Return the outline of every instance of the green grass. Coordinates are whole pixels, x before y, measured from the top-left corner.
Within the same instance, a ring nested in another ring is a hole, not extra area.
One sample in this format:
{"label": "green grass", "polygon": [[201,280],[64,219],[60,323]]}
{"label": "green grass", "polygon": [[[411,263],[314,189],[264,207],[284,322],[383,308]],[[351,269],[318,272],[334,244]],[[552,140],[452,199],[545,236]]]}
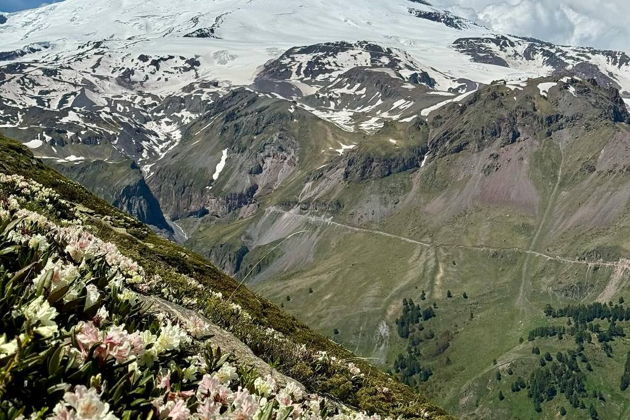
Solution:
{"label": "green grass", "polygon": [[[185,287],[175,280],[174,272],[191,276],[216,291],[220,291],[226,296],[234,295],[233,300],[247,310],[259,325],[271,327],[289,337],[293,342],[306,345],[314,351],[321,350],[345,360],[353,360],[366,374],[364,385],[353,394],[342,393],[337,387],[343,385],[344,378],[319,378],[309,370],[306,377],[299,374],[305,370],[297,365],[281,364],[277,367],[285,373],[318,389],[313,390],[338,398],[349,405],[373,412],[411,417],[426,409],[435,414],[436,418],[446,417],[444,412],[407,387],[394,381],[388,376],[321,335],[316,333],[269,301],[254,294],[231,278],[223,274],[199,255],[174,244],[153,233],[150,229],[89,193],[86,189],[68,180],[33,157],[30,151],[12,140],[0,137],[0,171],[23,175],[57,191],[64,199],[80,204],[91,217],[90,224],[101,239],[115,243],[124,254],[139,262],[149,274],[161,274],[167,286],[180,293],[186,293]],[[392,390],[393,397],[389,399],[376,398],[377,389],[384,386]],[[282,349],[276,349],[275,353],[259,353],[260,358],[281,357]],[[242,339],[247,340],[247,332],[235,330],[235,335],[243,334]],[[265,349],[265,345],[261,341],[260,346],[254,345],[252,350]],[[268,363],[278,361],[267,359]]]}
{"label": "green grass", "polygon": [[[454,335],[449,347],[442,355],[426,358],[435,373],[420,390],[453,412],[474,418],[538,418],[525,391],[513,396],[510,390],[494,386],[488,391],[486,385],[493,377],[492,359],[513,361],[515,375],[527,376],[532,364],[531,346],[518,344],[533,327],[547,324],[542,311],[546,303],[557,305],[594,299],[610,279],[611,269],[606,267],[587,270],[585,266],[554,262],[532,255],[527,272],[529,304],[523,311],[515,307],[521,283],[524,254],[512,248],[527,249],[540,223],[540,214],[530,214],[519,209],[479,203],[461,212],[430,214],[422,206],[443,195],[454,196],[469,183],[467,178],[450,182],[459,167],[477,156],[467,151],[429,163],[423,170],[397,174],[380,180],[343,184],[343,194],[336,190],[321,200],[341,199],[343,206],[335,221],[357,226],[362,202],[369,200],[391,204],[409,200],[381,218],[367,219],[360,225],[432,244],[427,247],[372,233],[306,222],[295,229],[309,229],[317,233],[310,239],[315,245],[311,258],[296,265],[274,266],[274,261],[265,261],[261,277],[252,276],[252,287],[324,335],[333,338],[359,354],[388,366],[405,345],[392,327],[401,307],[402,299],[412,297],[417,303],[421,291],[426,290],[430,302],[438,302],[438,317],[428,322],[438,335],[448,330]],[[578,256],[598,246],[617,246],[620,255],[628,255],[626,219],[621,218],[612,226],[593,228],[578,227],[555,234],[554,230],[566,212],[579,206],[572,194],[564,195],[553,207],[535,249],[554,255]],[[540,208],[545,208],[557,179],[560,157],[559,148],[547,138],[532,156],[531,178],[541,195]],[[237,244],[247,229],[263,219],[259,212],[253,219],[203,229],[197,247],[225,237]],[[584,177],[573,180],[580,162],[568,147],[558,192],[571,188],[582,189]],[[305,243],[296,238],[280,246],[279,259]],[[559,397],[544,407],[545,418],[553,418],[563,399]],[[285,199],[297,196],[299,179],[277,194]],[[594,133],[585,133],[573,146],[584,145],[586,154],[593,154],[588,138]],[[278,242],[259,248],[249,259],[254,262],[274,246]],[[385,339],[376,331],[383,322],[389,327],[389,339]],[[593,374],[593,380],[606,381],[608,367]],[[603,181],[594,179],[584,191],[589,191]],[[584,412],[572,412],[567,404],[570,418],[579,418]],[[624,398],[611,391],[611,398],[616,404]],[[443,269],[441,285],[436,283],[440,265]],[[506,399],[498,402],[498,389],[503,389]],[[611,136],[609,126],[596,136]],[[453,291],[454,299],[446,299],[446,290]],[[497,250],[474,249],[482,244]],[[553,353],[562,347],[549,346]],[[460,298],[464,290],[470,299]]]}

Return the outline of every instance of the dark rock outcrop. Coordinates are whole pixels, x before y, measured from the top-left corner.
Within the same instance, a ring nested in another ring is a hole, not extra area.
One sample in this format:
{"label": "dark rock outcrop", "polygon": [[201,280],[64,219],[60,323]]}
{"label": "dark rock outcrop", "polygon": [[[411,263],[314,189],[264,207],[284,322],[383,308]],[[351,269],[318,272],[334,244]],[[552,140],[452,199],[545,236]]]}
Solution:
{"label": "dark rock outcrop", "polygon": [[0,52],[0,61],[8,61],[15,60],[26,55],[41,51],[50,47],[49,43],[36,43],[28,45],[23,48],[16,50]]}
{"label": "dark rock outcrop", "polygon": [[469,22],[464,19],[447,12],[437,11],[439,10],[426,11],[413,8],[409,8],[408,13],[416,17],[440,23],[452,28],[461,30],[466,28],[470,26]]}
{"label": "dark rock outcrop", "polygon": [[209,252],[207,252],[207,257],[215,264],[223,269],[227,273],[231,275],[235,275],[241,270],[243,261],[249,251],[248,247],[244,245],[240,246],[228,243],[221,243],[210,248]]}
{"label": "dark rock outcrop", "polygon": [[134,184],[126,186],[111,203],[115,206],[133,215],[141,221],[145,223],[165,231],[172,232],[172,229],[166,220],[161,210],[159,203],[151,192],[143,178]]}
{"label": "dark rock outcrop", "polygon": [[167,223],[159,203],[146,183],[142,174],[135,163],[128,161],[117,163],[109,163],[102,161],[90,161],[77,164],[55,164],[55,168],[64,174],[71,177],[82,184],[96,195],[111,203],[115,206],[137,218],[141,221],[169,234],[173,232],[171,226]]}
{"label": "dark rock outcrop", "polygon": [[409,149],[392,156],[378,156],[361,153],[348,153],[347,158],[343,159],[344,169],[343,176],[344,180],[352,181],[356,182],[368,179],[374,179],[383,178],[393,174],[402,172],[420,167],[422,161],[427,152],[427,146],[422,146]]}

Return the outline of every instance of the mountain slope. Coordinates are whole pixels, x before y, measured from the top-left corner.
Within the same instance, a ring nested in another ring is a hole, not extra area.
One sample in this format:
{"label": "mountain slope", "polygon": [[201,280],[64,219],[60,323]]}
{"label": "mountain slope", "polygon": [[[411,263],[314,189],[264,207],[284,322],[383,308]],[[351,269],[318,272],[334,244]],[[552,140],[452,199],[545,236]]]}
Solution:
{"label": "mountain slope", "polygon": [[[390,119],[404,119],[412,114],[388,105],[407,98],[399,95],[389,103],[375,105],[374,95],[338,76],[355,67],[379,67],[396,72],[403,81],[425,85],[437,91],[433,105],[446,93],[463,93],[497,79],[520,80],[570,71],[583,78],[592,77],[626,92],[630,90],[628,57],[623,53],[561,46],[498,34],[468,22],[452,25],[446,13],[425,4],[404,0],[385,3],[355,2],[350,8],[343,2],[311,2],[290,4],[269,0],[249,2],[163,2],[150,6],[121,0],[115,4],[104,1],[88,5],[82,0],[69,0],[42,8],[7,15],[7,22],[0,27],[5,49],[0,84],[2,111],[0,123],[9,134],[26,141],[37,139],[42,143],[32,143],[39,155],[64,159],[73,156],[85,159],[116,160],[119,153],[138,161],[146,177],[150,177],[152,165],[180,142],[184,126],[208,113],[208,105],[235,86],[254,84],[257,89],[291,99],[307,96],[303,106],[314,114],[347,126],[358,108],[363,111],[368,132]],[[343,95],[356,104],[347,110],[347,101],[323,101],[311,95],[334,98]],[[207,30],[211,37],[186,36],[194,32]],[[97,151],[80,145],[112,145]],[[71,29],[65,24],[69,15],[74,23]]]}
{"label": "mountain slope", "polygon": [[[49,243],[49,247],[27,245],[34,250],[22,255],[20,246],[3,245],[2,260],[3,274],[28,255],[37,257],[37,249],[43,250],[43,258],[71,258],[64,266],[61,282],[65,279],[67,264],[83,261],[78,277],[87,282],[88,297],[84,298],[80,287],[76,292],[80,299],[93,299],[91,290],[102,287],[98,275],[98,248],[107,249],[104,257],[109,267],[120,266],[125,278],[122,292],[140,301],[153,303],[150,309],[137,307],[126,317],[115,297],[107,298],[107,288],[123,286],[106,286],[100,293],[105,293],[102,302],[114,318],[129,323],[129,328],[151,321],[152,313],[160,320],[169,319],[186,330],[184,344],[194,338],[192,347],[209,344],[234,352],[235,361],[245,381],[254,381],[255,374],[270,374],[280,383],[292,382],[275,370],[284,372],[301,382],[300,389],[327,395],[330,399],[384,415],[440,418],[444,413],[339,346],[316,334],[265,300],[254,295],[243,286],[220,272],[197,255],[176,246],[152,233],[148,228],[91,195],[87,191],[48,168],[15,142],[2,138],[0,146],[3,196],[3,239],[14,240],[7,234],[23,216],[35,220],[42,234],[38,243]],[[104,382],[99,386],[116,415],[132,407],[145,413],[153,411],[141,404],[125,408],[118,392],[129,388],[140,395],[141,389],[134,390],[134,379],[121,377],[121,383]],[[50,335],[39,332],[45,338],[65,334],[61,322],[66,312],[76,310],[72,300],[62,299],[58,288],[53,288],[46,300],[63,315],[57,315],[58,328]],[[16,394],[20,387],[3,381],[3,411],[26,404],[27,411],[38,407]],[[23,375],[29,368],[13,364],[16,360],[8,347],[2,347],[5,356],[0,360],[4,381],[11,377],[3,374]],[[74,328],[79,332],[75,339],[81,342],[96,308],[86,300],[85,311],[71,317],[86,321]],[[45,263],[40,260],[20,271],[25,286]],[[118,370],[117,363],[124,367],[134,360],[115,356],[112,372]],[[81,393],[79,374],[64,379],[76,386],[75,393]],[[183,391],[175,400],[180,407],[180,399],[191,408],[192,401]],[[64,387],[48,394],[48,399],[62,398]],[[347,364],[347,371],[325,368],[330,364]],[[19,249],[21,258],[10,263],[8,257]],[[2,337],[4,344],[13,338],[9,329]],[[20,232],[28,238],[33,227],[23,227]],[[93,264],[94,273],[86,278],[83,271]],[[50,220],[43,222],[41,217],[28,212],[34,210]],[[28,354],[26,348],[18,347],[20,357]],[[91,356],[87,355],[86,366],[79,370],[87,372]],[[87,375],[87,385],[99,383]],[[61,365],[72,364],[61,355]],[[243,386],[253,390],[252,382],[244,382]],[[73,245],[74,229],[80,240]],[[66,393],[65,400],[72,407],[71,397]],[[9,418],[16,417],[19,411],[10,411]],[[14,224],[4,219],[18,216]],[[61,247],[58,255],[47,251]],[[56,372],[48,361],[48,373]],[[78,218],[82,222],[73,224],[71,218]],[[162,410],[175,410],[168,404]],[[291,391],[294,402],[298,391]],[[247,366],[256,370],[247,374]],[[65,240],[71,241],[64,251]],[[172,387],[178,381],[173,376]],[[313,365],[308,354],[312,351]]]}
{"label": "mountain slope", "polygon": [[[601,417],[627,417],[619,380],[628,346],[618,329],[627,291],[628,225],[627,151],[630,66],[627,53],[553,44],[496,33],[419,1],[281,2],[275,0],[153,3],[70,0],[37,10],[9,15],[0,32],[8,40],[0,75],[0,129],[24,142],[33,152],[102,197],[150,223],[211,260],[328,337],[392,370],[400,379],[430,395],[453,412],[468,418],[554,418],[563,408],[571,418],[588,418],[591,405]],[[606,306],[578,309],[576,317],[551,316],[577,312],[564,307],[598,301]]]}
{"label": "mountain slope", "polygon": [[[426,338],[419,332],[422,366],[431,368],[433,375],[425,383],[416,374],[406,379],[456,412],[472,417],[526,417],[535,409],[521,393],[514,402],[499,404],[495,398],[501,384],[483,387],[496,371],[492,360],[502,360],[502,369],[527,378],[531,369],[531,346],[520,342],[536,327],[548,324],[542,309],[548,304],[556,306],[596,300],[606,302],[627,295],[627,176],[625,170],[628,113],[617,91],[573,78],[532,80],[517,87],[497,83],[431,113],[426,123],[390,124],[345,152],[332,152],[328,162],[315,161],[307,148],[324,139],[300,112],[277,111],[300,121],[295,129],[263,125],[306,143],[297,145],[297,164],[279,187],[256,195],[247,213],[216,214],[199,212],[177,222],[189,235],[187,245],[205,254],[308,323],[352,349],[394,368],[397,355],[406,353],[410,342],[397,331],[404,299],[414,299],[424,309],[435,304],[437,314],[424,328],[433,332]],[[590,381],[603,381],[620,361],[601,360],[589,375]],[[228,187],[242,159],[234,147],[221,179]],[[241,138],[248,138],[247,112],[242,112],[242,119],[219,123],[228,134],[232,124],[243,129]],[[606,389],[606,401],[622,401],[614,378],[595,389]],[[620,414],[614,404],[599,403],[597,412],[612,416]],[[567,348],[567,342],[545,344],[552,355]],[[562,401],[555,400],[543,409],[550,418]],[[623,358],[628,345],[618,342],[614,356]],[[590,357],[600,358],[603,351],[593,344]],[[580,419],[588,414],[578,409],[570,415]],[[510,394],[510,383],[501,392]],[[344,134],[347,143],[354,135]]]}

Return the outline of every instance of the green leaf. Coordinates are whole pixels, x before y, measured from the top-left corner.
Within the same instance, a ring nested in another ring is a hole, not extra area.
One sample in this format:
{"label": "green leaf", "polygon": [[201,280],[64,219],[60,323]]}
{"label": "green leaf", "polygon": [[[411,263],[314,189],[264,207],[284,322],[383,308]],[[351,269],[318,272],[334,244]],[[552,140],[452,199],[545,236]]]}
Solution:
{"label": "green leaf", "polygon": [[290,415],[293,411],[293,407],[292,406],[290,407],[285,407],[287,408],[286,413],[284,413],[281,415],[277,416],[277,420],[284,420],[288,419]]}
{"label": "green leaf", "polygon": [[112,390],[112,395],[111,400],[114,404],[118,402],[123,393],[125,388],[125,384],[129,379],[132,373],[133,372],[130,373],[125,375],[112,387],[111,392]]}
{"label": "green leaf", "polygon": [[144,405],[148,405],[151,403],[144,398],[139,398],[130,403],[130,407],[140,407]]}
{"label": "green leaf", "polygon": [[61,360],[63,356],[63,346],[60,345],[52,354],[48,361],[48,374],[51,376],[56,375],[59,370],[60,370],[60,366]]}
{"label": "green leaf", "polygon": [[7,255],[17,251],[21,248],[20,247],[16,245],[12,246],[10,246],[3,249],[0,249],[0,256]]}
{"label": "green leaf", "polygon": [[47,390],[47,394],[50,395],[51,395],[57,392],[65,392],[68,387],[68,385],[64,383],[61,383],[50,386]]}
{"label": "green leaf", "polygon": [[11,279],[10,282],[14,282],[15,283],[19,282],[25,278],[29,273],[32,268],[38,264],[38,262],[35,262],[28,265],[17,272],[15,274]]}
{"label": "green leaf", "polygon": [[77,358],[77,354],[72,352],[68,359],[68,362],[66,363],[65,374],[67,374],[74,366]]}
{"label": "green leaf", "polygon": [[273,406],[274,408],[275,401],[271,400],[273,401],[268,402],[267,404],[262,411],[259,418],[261,420],[271,420],[273,411]]}
{"label": "green leaf", "polygon": [[139,381],[137,385],[138,387],[142,387],[146,385],[149,381],[153,380],[153,375],[149,373],[151,372],[146,372],[144,377]]}
{"label": "green leaf", "polygon": [[[49,295],[48,298],[49,303],[53,304],[62,299],[67,292],[70,288],[71,285],[66,285],[56,290]],[[52,276],[52,271],[50,273]]]}
{"label": "green leaf", "polygon": [[3,231],[3,235],[5,235],[12,231],[18,223],[19,223],[24,219],[22,218],[18,218],[13,221],[7,224],[7,225]]}
{"label": "green leaf", "polygon": [[79,370],[71,374],[68,378],[67,382],[73,382],[83,377],[87,377],[88,372],[93,369],[94,362],[92,361],[88,361],[90,362],[85,363]]}

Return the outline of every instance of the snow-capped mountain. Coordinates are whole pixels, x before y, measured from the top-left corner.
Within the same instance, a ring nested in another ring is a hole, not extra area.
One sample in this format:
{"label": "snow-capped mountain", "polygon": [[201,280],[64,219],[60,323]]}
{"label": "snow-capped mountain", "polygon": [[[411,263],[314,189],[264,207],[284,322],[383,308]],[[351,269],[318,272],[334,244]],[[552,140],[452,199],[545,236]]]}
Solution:
{"label": "snow-capped mountain", "polygon": [[[630,99],[630,59],[625,53],[563,46],[496,33],[418,0],[369,1],[332,1],[286,2],[278,0],[186,0],[147,2],[128,0],[68,0],[36,9],[4,15],[6,21],[0,25],[0,129],[26,142],[38,155],[64,168],[99,162],[112,163],[129,161],[140,168],[142,178],[151,179],[159,162],[175,151],[183,138],[203,134],[216,118],[216,101],[238,88],[247,88],[260,97],[289,102],[291,112],[298,109],[350,133],[374,134],[390,121],[411,124],[450,102],[459,102],[484,85],[500,80],[518,90],[527,79],[549,75],[594,78],[602,85],[615,87]],[[342,140],[327,147],[339,154],[356,146],[358,142]],[[214,151],[211,167],[222,158],[222,149]]]}
{"label": "snow-capped mountain", "polygon": [[[0,22],[0,131],[25,143],[34,154],[99,195],[208,257],[224,271],[239,277],[304,320],[350,348],[393,369],[412,362],[406,376],[412,386],[427,381],[426,361],[440,384],[430,390],[456,413],[473,418],[536,418],[534,409],[515,414],[499,404],[497,368],[514,369],[515,379],[542,368],[523,337],[540,324],[544,306],[616,300],[628,289],[630,162],[630,57],[622,52],[559,45],[495,32],[418,0],[295,1],[265,0],[66,0],[39,9],[4,15]],[[408,319],[398,313],[403,301],[412,297],[424,308],[439,303],[423,335],[405,336]],[[623,395],[609,392],[608,417],[623,417]],[[617,357],[615,366],[593,373],[592,385],[623,364]],[[548,343],[550,354],[567,351],[566,341]],[[480,349],[471,361],[471,342]]]}
{"label": "snow-capped mountain", "polygon": [[[630,98],[630,59],[623,53],[561,46],[496,33],[418,0],[375,2],[369,0],[288,2],[277,0],[186,0],[147,2],[129,0],[68,0],[36,9],[4,15],[6,21],[0,25],[0,130],[25,142],[39,156],[84,181],[102,172],[101,164],[126,167],[110,171],[117,180],[115,190],[98,192],[144,219],[169,231],[146,184],[169,153],[175,154],[182,139],[207,135],[223,108],[215,102],[242,87],[261,97],[288,103],[290,113],[297,109],[349,133],[373,134],[390,122],[411,124],[450,102],[459,102],[484,85],[500,80],[519,90],[526,79],[543,76],[571,74],[583,78],[595,78],[602,84],[616,87]],[[332,158],[357,146],[361,140],[340,139],[324,146]],[[209,159],[211,169],[222,160],[224,148],[213,147]],[[206,189],[202,201],[213,201],[219,191]],[[207,175],[207,185],[217,182],[212,173]]]}
{"label": "snow-capped mountain", "polygon": [[[630,60],[624,53],[558,46],[534,40],[501,35],[433,7],[423,1],[399,0],[380,2],[362,0],[349,3],[342,1],[283,2],[278,0],[192,1],[67,0],[37,9],[5,15],[6,21],[0,27],[1,50],[0,55],[0,126],[22,139],[43,141],[50,145],[72,143],[108,143],[114,145],[115,152],[138,161],[148,176],[152,165],[179,142],[182,127],[203,115],[209,103],[236,86],[251,86],[258,91],[297,101],[297,105],[348,130],[362,130],[369,133],[389,119],[408,119],[423,110],[498,79],[516,81],[567,71],[583,77],[594,77],[625,92],[630,91]],[[385,99],[371,80],[350,71],[359,67],[379,70],[387,85],[398,85],[399,92]],[[74,154],[43,148],[39,153],[63,161]]]}

